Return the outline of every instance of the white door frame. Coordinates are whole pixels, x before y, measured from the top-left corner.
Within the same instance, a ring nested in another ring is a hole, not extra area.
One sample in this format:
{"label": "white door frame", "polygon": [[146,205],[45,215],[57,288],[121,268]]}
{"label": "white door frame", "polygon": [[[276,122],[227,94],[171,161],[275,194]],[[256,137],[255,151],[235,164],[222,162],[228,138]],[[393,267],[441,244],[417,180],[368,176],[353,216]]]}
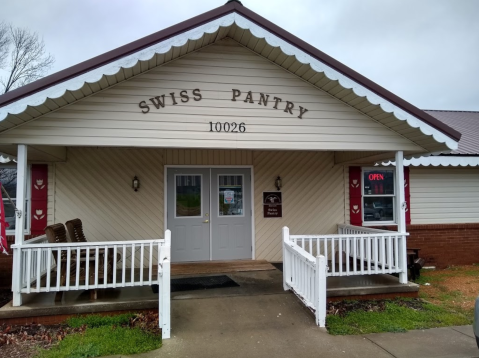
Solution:
{"label": "white door frame", "polygon": [[[251,170],[251,222],[252,254],[252,259],[255,260],[255,225],[254,184],[254,165],[164,165],[164,230],[168,230],[167,209],[168,198],[167,185],[167,170],[170,168],[182,168],[189,169],[193,168],[212,169],[216,168],[235,169],[244,169],[246,168]],[[210,262],[212,258],[212,231],[210,226]],[[211,199],[210,201],[210,219],[211,217]],[[210,179],[210,190],[211,188],[211,177]],[[211,191],[210,196],[211,198]]]}

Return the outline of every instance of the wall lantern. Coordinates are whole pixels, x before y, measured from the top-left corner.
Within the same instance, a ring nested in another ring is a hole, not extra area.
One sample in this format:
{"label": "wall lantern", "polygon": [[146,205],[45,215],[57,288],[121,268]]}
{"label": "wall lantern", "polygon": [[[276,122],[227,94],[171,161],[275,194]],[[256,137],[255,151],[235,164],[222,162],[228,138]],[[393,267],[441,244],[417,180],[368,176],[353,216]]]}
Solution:
{"label": "wall lantern", "polygon": [[282,187],[282,180],[280,176],[278,176],[275,181],[275,185],[278,191],[280,191]]}
{"label": "wall lantern", "polygon": [[140,187],[140,182],[136,175],[132,181],[132,187],[136,193]]}

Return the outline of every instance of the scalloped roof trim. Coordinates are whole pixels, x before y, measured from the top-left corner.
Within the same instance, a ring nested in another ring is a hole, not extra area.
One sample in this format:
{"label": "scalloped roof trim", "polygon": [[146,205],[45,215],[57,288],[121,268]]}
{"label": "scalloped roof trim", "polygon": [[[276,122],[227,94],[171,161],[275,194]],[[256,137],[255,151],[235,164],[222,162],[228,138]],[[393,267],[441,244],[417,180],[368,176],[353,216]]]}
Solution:
{"label": "scalloped roof trim", "polygon": [[[430,156],[428,157],[423,157],[407,159],[404,159],[404,166],[416,166],[414,167],[423,166],[430,166],[437,167],[441,166],[446,167],[475,167],[479,166],[479,156],[475,157],[446,156]],[[380,163],[384,166],[388,166],[395,165],[394,161]]]}
{"label": "scalloped roof trim", "polygon": [[202,25],[142,50],[119,59],[78,76],[18,100],[0,109],[0,121],[4,120],[9,114],[18,114],[23,112],[30,106],[34,107],[44,104],[47,99],[55,99],[61,97],[68,91],[75,91],[80,89],[87,83],[95,83],[99,81],[106,75],[115,75],[121,70],[133,67],[140,61],[147,61],[157,54],[163,54],[167,52],[173,47],[180,47],[189,41],[199,40],[205,33],[210,34],[218,31],[220,27],[228,27],[235,23],[241,28],[249,31],[258,39],[264,38],[267,43],[273,47],[279,47],[284,54],[295,57],[301,64],[309,64],[314,71],[325,74],[330,80],[336,81],[346,89],[351,89],[357,96],[364,97],[373,105],[379,105],[385,112],[393,114],[398,120],[405,121],[413,128],[418,128],[423,134],[433,137],[438,143],[443,143],[452,150],[458,149],[458,143],[436,129],[354,81],[327,65],[240,15],[234,12]]}

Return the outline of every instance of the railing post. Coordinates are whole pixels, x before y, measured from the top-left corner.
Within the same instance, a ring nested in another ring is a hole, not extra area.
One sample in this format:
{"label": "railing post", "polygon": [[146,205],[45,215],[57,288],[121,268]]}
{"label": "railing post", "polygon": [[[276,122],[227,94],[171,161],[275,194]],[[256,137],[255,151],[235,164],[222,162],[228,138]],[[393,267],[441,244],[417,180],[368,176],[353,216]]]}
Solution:
{"label": "railing post", "polygon": [[16,206],[19,211],[16,211],[15,224],[15,244],[17,247],[14,251],[13,259],[12,282],[13,302],[13,306],[22,306],[21,286],[23,273],[22,266],[23,268],[21,248],[24,241],[25,215],[26,180],[27,176],[27,146],[22,144],[18,144],[17,161],[17,177],[16,200]]}
{"label": "railing post", "polygon": [[315,295],[316,299],[315,306],[316,312],[315,310],[316,324],[320,327],[325,327],[326,319],[326,261],[324,256],[321,255],[316,257],[316,275],[315,279],[316,293]]}
{"label": "railing post", "polygon": [[18,248],[17,245],[12,247],[13,255],[12,279],[12,289],[13,297],[12,306],[21,306],[22,303],[21,288],[23,272],[22,268],[21,251],[21,244]]}
{"label": "railing post", "polygon": [[171,230],[165,230],[165,241],[164,245],[161,249],[161,254],[159,258],[158,269],[159,295],[159,326],[162,330],[162,339],[166,339],[170,338],[170,324],[171,326],[170,317],[170,288],[171,266]]}
{"label": "railing post", "polygon": [[401,271],[399,275],[399,281],[402,285],[408,283],[407,254],[406,234],[400,232],[398,236],[399,240],[399,263]]}
{"label": "railing post", "polygon": [[289,290],[291,285],[287,284],[290,282],[291,278],[291,269],[290,267],[291,263],[291,259],[289,255],[289,253],[286,249],[285,245],[289,245],[290,241],[289,236],[289,228],[285,226],[282,230],[283,248],[283,287],[285,291]]}
{"label": "railing post", "polygon": [[404,284],[408,282],[407,271],[407,257],[406,232],[406,218],[405,214],[406,204],[405,199],[404,178],[403,151],[397,151],[395,156],[396,168],[396,183],[397,199],[396,204],[397,226],[400,239],[399,248],[399,261],[401,272],[399,275],[399,282]]}

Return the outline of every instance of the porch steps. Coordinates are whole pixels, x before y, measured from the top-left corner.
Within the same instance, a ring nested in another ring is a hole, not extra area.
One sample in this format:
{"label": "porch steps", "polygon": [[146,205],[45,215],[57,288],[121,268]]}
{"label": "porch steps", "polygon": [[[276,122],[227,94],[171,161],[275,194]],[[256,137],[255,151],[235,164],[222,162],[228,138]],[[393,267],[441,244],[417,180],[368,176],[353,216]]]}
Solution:
{"label": "porch steps", "polygon": [[274,270],[276,269],[272,264],[265,260],[237,260],[233,261],[217,261],[199,262],[177,263],[171,263],[171,276],[202,275],[239,272],[258,271]]}

